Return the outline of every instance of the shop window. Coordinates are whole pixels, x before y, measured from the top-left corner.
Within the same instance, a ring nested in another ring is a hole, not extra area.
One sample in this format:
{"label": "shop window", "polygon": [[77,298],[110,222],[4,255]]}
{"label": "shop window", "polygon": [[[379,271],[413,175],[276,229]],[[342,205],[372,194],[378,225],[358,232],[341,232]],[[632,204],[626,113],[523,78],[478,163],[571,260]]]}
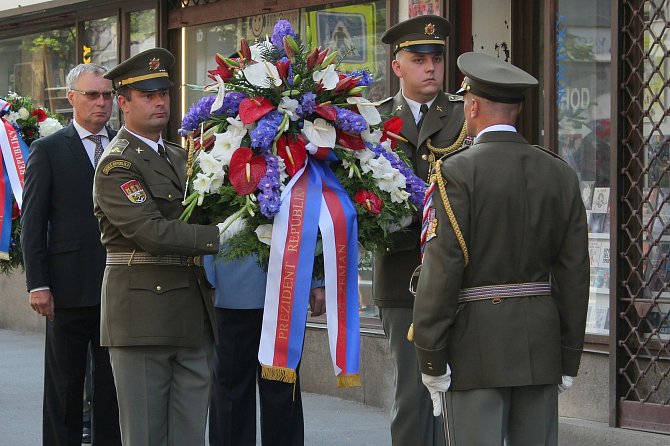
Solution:
{"label": "shop window", "polygon": [[610,0],[600,0],[585,3],[579,0],[559,0],[556,21],[556,82],[558,145],[560,154],[575,170],[579,179],[588,220],[591,280],[586,332],[594,334],[609,334],[610,273],[610,221],[611,209],[615,204],[610,198],[610,81],[613,70],[611,52]]}
{"label": "shop window", "polygon": [[[391,70],[388,64],[387,48],[381,41],[381,36],[388,27],[386,1],[373,1],[332,7],[321,6],[305,9],[298,9],[235,19],[216,23],[183,28],[182,40],[184,54],[182,62],[183,83],[193,87],[201,87],[211,83],[206,71],[217,67],[213,56],[217,53],[227,56],[238,51],[241,37],[247,39],[251,44],[272,35],[275,23],[280,19],[288,20],[304,36],[306,26],[310,26],[319,46],[336,50],[343,56],[340,69],[345,72],[366,69],[374,76],[374,82],[370,87],[367,95],[370,100],[379,100],[390,96],[388,77]],[[359,299],[361,315],[376,318],[377,312],[372,300],[372,271],[369,254],[359,270]],[[206,93],[198,88],[182,88],[181,93],[182,115]]]}
{"label": "shop window", "polygon": [[51,112],[61,114],[66,118],[72,114],[66,98],[65,77],[69,70],[76,64],[75,45],[75,29],[72,25],[62,28],[4,40],[0,41],[0,58],[3,62],[0,72],[0,97],[4,97],[10,91],[22,96],[31,97],[36,105],[42,105],[48,108]]}
{"label": "shop window", "polygon": [[129,13],[130,27],[130,55],[131,57],[143,51],[156,47],[157,42],[156,39],[156,9],[147,9],[149,10],[136,11]]}

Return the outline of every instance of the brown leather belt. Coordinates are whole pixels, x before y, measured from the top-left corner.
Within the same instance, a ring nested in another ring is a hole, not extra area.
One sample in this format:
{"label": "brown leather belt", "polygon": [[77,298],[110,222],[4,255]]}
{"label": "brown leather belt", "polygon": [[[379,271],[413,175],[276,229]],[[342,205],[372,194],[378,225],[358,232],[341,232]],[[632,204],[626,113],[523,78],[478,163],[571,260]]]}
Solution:
{"label": "brown leather belt", "polygon": [[160,255],[155,256],[144,252],[131,252],[127,253],[111,252],[107,252],[106,265],[125,265],[129,266],[137,264],[152,265],[167,265],[190,266],[203,266],[202,256],[200,256]]}

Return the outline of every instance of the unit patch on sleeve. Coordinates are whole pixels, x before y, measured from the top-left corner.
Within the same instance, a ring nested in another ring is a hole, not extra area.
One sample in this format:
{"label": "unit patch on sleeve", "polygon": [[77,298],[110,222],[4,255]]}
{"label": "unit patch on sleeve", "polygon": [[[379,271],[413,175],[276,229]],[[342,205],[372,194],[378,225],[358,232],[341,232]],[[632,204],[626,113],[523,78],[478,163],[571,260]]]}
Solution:
{"label": "unit patch on sleeve", "polygon": [[130,202],[136,204],[140,204],[145,202],[147,198],[147,194],[146,193],[141,185],[138,180],[130,180],[120,186],[120,187]]}
{"label": "unit patch on sleeve", "polygon": [[104,174],[108,175],[111,170],[115,168],[122,168],[128,170],[131,168],[131,162],[124,160],[114,160],[107,164],[102,170]]}

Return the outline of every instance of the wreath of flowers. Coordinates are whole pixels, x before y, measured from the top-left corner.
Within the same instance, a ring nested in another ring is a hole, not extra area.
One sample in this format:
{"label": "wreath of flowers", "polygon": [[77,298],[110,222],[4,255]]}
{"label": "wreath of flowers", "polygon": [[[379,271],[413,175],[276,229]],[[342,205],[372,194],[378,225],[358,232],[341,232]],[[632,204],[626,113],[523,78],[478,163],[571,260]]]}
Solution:
{"label": "wreath of flowers", "polygon": [[[6,102],[5,108],[0,111],[0,119],[11,124],[17,134],[28,147],[35,140],[49,135],[63,128],[59,120],[60,116],[51,113],[44,107],[34,105],[33,100],[29,97],[23,97],[11,91],[7,97],[2,99]],[[23,269],[23,254],[20,242],[21,227],[20,220],[21,213],[16,200],[12,197],[12,221],[9,248],[9,259],[0,259],[0,272],[9,276],[17,267]]]}
{"label": "wreath of flowers", "polygon": [[[426,184],[413,173],[408,159],[402,150],[396,151],[402,121],[396,116],[383,123],[375,104],[361,96],[374,79],[365,69],[347,73],[339,72],[339,53],[313,46],[309,27],[303,41],[295,32],[288,21],[280,20],[276,25],[272,37],[251,47],[243,38],[237,54],[231,57],[216,55],[216,69],[207,71],[214,83],[204,89],[217,91],[216,95],[205,96],[191,107],[184,117],[179,132],[189,139],[189,180],[182,219],[211,224],[227,220],[228,225],[238,218],[246,220],[245,228],[229,241],[223,254],[232,259],[255,254],[262,266],[267,266],[273,217],[279,212],[282,192],[292,177],[304,167],[307,159],[322,149],[332,150],[337,158],[328,164],[354,204],[357,212],[359,243],[366,252],[388,244],[389,229],[406,226],[423,202]],[[320,255],[318,242],[316,257]]]}

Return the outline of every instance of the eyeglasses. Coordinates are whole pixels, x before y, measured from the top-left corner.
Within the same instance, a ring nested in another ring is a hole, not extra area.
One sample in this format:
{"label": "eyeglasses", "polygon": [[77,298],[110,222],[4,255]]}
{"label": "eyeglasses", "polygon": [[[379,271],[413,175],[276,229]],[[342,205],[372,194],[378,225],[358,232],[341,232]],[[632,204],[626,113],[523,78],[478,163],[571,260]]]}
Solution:
{"label": "eyeglasses", "polygon": [[86,97],[87,99],[92,100],[96,100],[101,96],[106,100],[110,100],[113,96],[113,92],[111,91],[83,91],[75,89],[70,90],[74,91]]}

